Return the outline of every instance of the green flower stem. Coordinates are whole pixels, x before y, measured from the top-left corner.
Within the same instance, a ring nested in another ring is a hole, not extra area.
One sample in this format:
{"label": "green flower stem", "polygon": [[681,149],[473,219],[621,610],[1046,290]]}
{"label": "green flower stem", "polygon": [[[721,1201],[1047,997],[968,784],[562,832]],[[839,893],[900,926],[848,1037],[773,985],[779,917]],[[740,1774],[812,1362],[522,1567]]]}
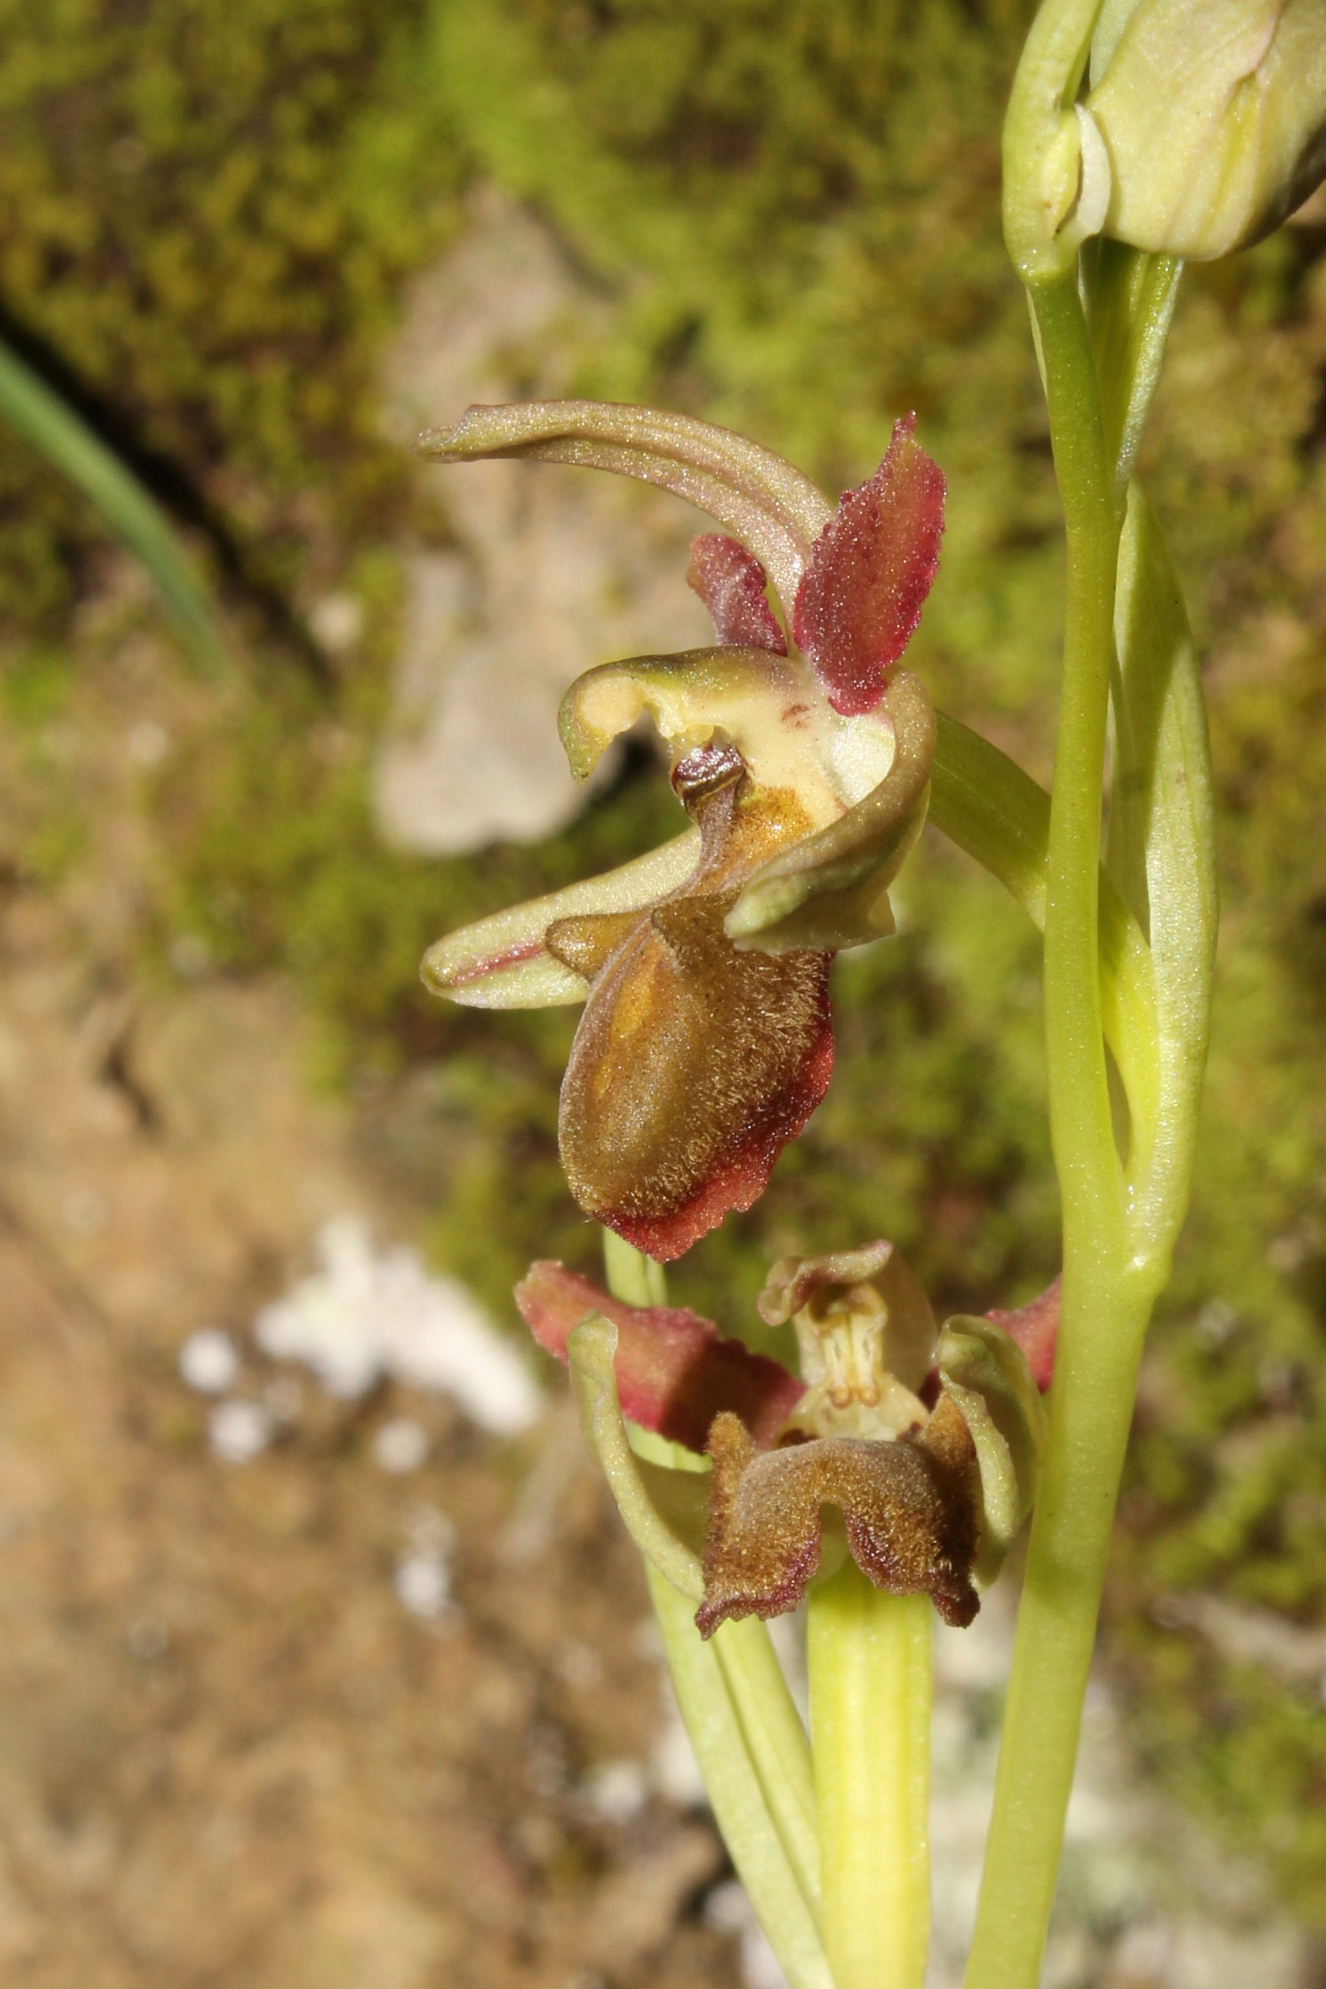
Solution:
{"label": "green flower stem", "polygon": [[[1033,1989],[1038,1980],[1055,1889],[1101,1594],[1110,1548],[1114,1507],[1129,1431],[1142,1344],[1154,1294],[1152,1279],[1115,1275],[1102,1295],[1075,1293],[1070,1332],[1061,1334],[1014,1656],[977,1923],[965,1979],[968,1989]],[[1065,1278],[1065,1326],[1071,1322]]]}
{"label": "green flower stem", "polygon": [[[1074,276],[1039,284],[1030,292],[1045,366],[1052,442],[1066,524],[1067,554],[1063,683],[1049,835],[1045,937],[1045,994],[1051,1128],[1066,1218],[1078,1248],[1115,1260],[1123,1230],[1122,1172],[1113,1136],[1097,967],[1104,770],[1114,636],[1114,594],[1120,524],[1102,430],[1094,358]],[[1084,1255],[1071,1274],[1075,1277],[1094,1268]]]}
{"label": "green flower stem", "polygon": [[1122,1174],[1111,1122],[1097,965],[1101,821],[1120,516],[1102,423],[1094,357],[1074,274],[1031,284],[1030,295],[1043,360],[1053,446],[1066,523],[1068,556],[1062,701],[1048,852],[1045,988],[1051,1127],[1062,1198],[1064,1235],[1063,1312],[1047,1443],[1028,1559],[978,1920],[967,1975],[968,1989],[1029,1989],[1038,1980],[1057,1874],[1085,1692],[1142,1344],[1160,1275],[1154,1263],[1133,1258]]}
{"label": "green flower stem", "polygon": [[932,1606],[927,1595],[897,1597],[875,1588],[850,1559],[838,1573],[812,1588],[808,1608],[808,1650],[815,1774],[823,1864],[822,1925],[835,1989],[920,1989],[925,1974],[930,1924],[929,1800],[933,1656]]}
{"label": "green flower stem", "polygon": [[649,1257],[611,1230],[604,1228],[602,1232],[605,1272],[609,1289],[614,1296],[626,1303],[641,1307],[664,1306],[667,1301],[666,1274],[662,1264]]}
{"label": "green flower stem", "polygon": [[97,507],[109,528],[144,562],[188,650],[204,673],[221,679],[232,666],[215,612],[167,517],[134,476],[55,392],[7,346],[0,342],[0,413]]}

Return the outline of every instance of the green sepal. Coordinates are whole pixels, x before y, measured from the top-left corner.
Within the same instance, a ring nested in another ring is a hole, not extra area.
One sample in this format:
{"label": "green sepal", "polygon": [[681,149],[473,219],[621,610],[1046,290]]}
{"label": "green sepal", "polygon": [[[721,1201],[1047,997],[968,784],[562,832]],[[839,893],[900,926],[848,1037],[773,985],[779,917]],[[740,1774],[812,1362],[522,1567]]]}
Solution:
{"label": "green sepal", "polygon": [[471,407],[453,428],[427,431],[416,444],[421,454],[448,464],[492,457],[524,458],[601,469],[659,485],[706,512],[746,546],[764,567],[789,616],[812,548],[835,509],[804,474],[766,448],[730,430],[680,414],[624,404],[563,400]]}
{"label": "green sepal", "polygon": [[600,1313],[575,1328],[568,1340],[569,1365],[586,1440],[599,1461],[623,1521],[635,1544],[662,1576],[691,1601],[699,1603],[705,1591],[699,1553],[707,1521],[709,1472],[671,1469],[635,1455],[620,1406],[614,1368],[618,1329]]}
{"label": "green sepal", "polygon": [[423,959],[420,976],[430,991],[463,1005],[492,1008],[534,1008],[583,1002],[587,993],[587,980],[544,950],[546,933],[557,921],[590,914],[609,914],[646,909],[694,874],[700,855],[700,832],[694,828],[616,869],[482,919],[434,943]]}
{"label": "green sepal", "polygon": [[940,1334],[937,1359],[942,1386],[962,1414],[976,1449],[981,1484],[982,1530],[972,1577],[981,1588],[991,1585],[1033,1504],[1046,1421],[1042,1400],[1023,1352],[1002,1328],[987,1318],[960,1316],[947,1320]]}

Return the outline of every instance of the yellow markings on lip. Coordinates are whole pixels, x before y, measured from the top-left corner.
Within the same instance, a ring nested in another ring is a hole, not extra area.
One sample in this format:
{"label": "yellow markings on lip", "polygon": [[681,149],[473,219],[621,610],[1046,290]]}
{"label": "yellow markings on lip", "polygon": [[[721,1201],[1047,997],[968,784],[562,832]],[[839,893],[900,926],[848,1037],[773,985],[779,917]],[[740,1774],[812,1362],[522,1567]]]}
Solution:
{"label": "yellow markings on lip", "polygon": [[[591,1091],[597,1105],[620,1083],[623,1062],[634,1055],[636,1042],[643,1037],[647,1039],[659,1016],[658,978],[667,963],[646,957],[624,979],[614,1002],[605,1052],[591,1078]],[[653,945],[660,944],[655,935]]]}
{"label": "yellow markings on lip", "polygon": [[639,981],[625,989],[614,1015],[613,1036],[619,1046],[625,1047],[650,1024],[655,1006],[652,978],[641,976]]}

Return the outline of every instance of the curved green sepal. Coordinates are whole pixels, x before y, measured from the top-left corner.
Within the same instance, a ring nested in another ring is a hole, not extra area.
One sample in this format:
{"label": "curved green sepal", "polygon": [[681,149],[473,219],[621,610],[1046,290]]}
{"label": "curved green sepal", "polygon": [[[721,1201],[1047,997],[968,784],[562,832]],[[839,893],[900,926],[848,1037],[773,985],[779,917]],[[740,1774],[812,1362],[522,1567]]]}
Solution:
{"label": "curved green sepal", "polygon": [[976,1449],[981,1484],[982,1530],[973,1576],[979,1588],[990,1586],[1032,1506],[1045,1430],[1045,1410],[1023,1352],[1003,1329],[986,1318],[959,1316],[946,1321],[940,1335],[937,1361],[943,1388],[961,1412]]}
{"label": "curved green sepal", "polygon": [[619,868],[484,918],[434,943],[423,959],[420,976],[430,991],[462,1005],[491,1008],[535,1008],[583,1002],[588,981],[546,951],[547,930],[559,921],[582,915],[642,911],[692,876],[700,857],[700,832],[694,828]]}
{"label": "curved green sepal", "polygon": [[575,1328],[568,1341],[569,1362],[585,1437],[600,1462],[626,1528],[646,1559],[681,1593],[697,1604],[703,1598],[704,1584],[699,1555],[687,1540],[702,1541],[706,1523],[709,1473],[670,1470],[634,1455],[619,1404],[614,1368],[618,1332],[612,1323],[599,1313]]}
{"label": "curved green sepal", "polygon": [[813,544],[835,511],[812,480],[773,452],[730,430],[683,415],[632,405],[569,400],[471,407],[452,429],[427,431],[416,443],[421,454],[449,463],[501,456],[541,460],[605,470],[662,486],[712,516],[747,547],[763,565],[789,616]]}

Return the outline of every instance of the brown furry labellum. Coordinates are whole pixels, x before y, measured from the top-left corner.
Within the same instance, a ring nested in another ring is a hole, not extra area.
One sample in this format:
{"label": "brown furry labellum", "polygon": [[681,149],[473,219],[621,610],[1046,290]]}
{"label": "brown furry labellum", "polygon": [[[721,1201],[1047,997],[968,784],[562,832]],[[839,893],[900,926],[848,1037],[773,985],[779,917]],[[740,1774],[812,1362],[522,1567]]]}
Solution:
{"label": "brown furry labellum", "polygon": [[572,918],[548,929],[548,951],[590,980],[590,991],[563,1082],[559,1120],[560,1153],[569,1184],[580,1206],[655,1258],[676,1257],[731,1208],[748,1208],[763,1190],[784,1142],[799,1131],[824,1095],[832,1068],[833,1043],[828,991],[830,956],[826,953],[738,951],[726,937],[723,922],[736,896],[726,879],[744,866],[746,843],[778,805],[766,796],[753,806],[739,755],[723,747],[692,753],[680,763],[686,804],[702,833],[702,858],[696,876],[683,891],[637,915]]}
{"label": "brown furry labellum", "polygon": [[[655,1507],[654,1525],[667,1553],[681,1553],[686,1575],[676,1584],[700,1603],[696,1623],[706,1638],[726,1619],[794,1610],[817,1574],[833,1572],[845,1548],[876,1587],[897,1595],[927,1594],[946,1623],[969,1624],[1031,1509],[1044,1430],[1040,1393],[1016,1331],[1026,1323],[1039,1358],[1052,1298],[1008,1315],[1013,1331],[989,1317],[957,1316],[937,1327],[927,1296],[888,1242],[880,1239],[856,1249],[776,1263],[759,1298],[760,1314],[770,1324],[793,1319],[802,1351],[800,1377],[684,1308],[632,1306],[558,1264],[536,1263],[515,1296],[540,1345],[576,1366],[576,1330],[583,1322],[608,1331],[613,1415],[629,1417],[674,1443],[709,1453],[714,1469],[707,1477],[686,1473],[686,1522],[677,1535],[675,1507]],[[587,1424],[628,1522],[646,1554],[659,1544],[639,1531],[642,1494],[632,1469],[621,1475],[626,1446],[602,1448],[593,1415]],[[588,1400],[602,1401],[602,1372],[590,1376]],[[836,1516],[825,1556],[825,1508]]]}
{"label": "brown furry labellum", "polygon": [[929,1593],[943,1621],[962,1627],[971,1622],[980,1606],[970,1572],[979,1541],[980,1488],[975,1449],[963,1417],[950,1399],[942,1398],[925,1429],[884,1441],[829,1437],[760,1452],[739,1418],[726,1411],[715,1419],[708,1442],[714,1473],[704,1565],[705,1597],[695,1620],[706,1638],[727,1618],[776,1615],[797,1607],[820,1564],[825,1505],[840,1510],[849,1547],[858,1565],[875,1585],[895,1595]]}

